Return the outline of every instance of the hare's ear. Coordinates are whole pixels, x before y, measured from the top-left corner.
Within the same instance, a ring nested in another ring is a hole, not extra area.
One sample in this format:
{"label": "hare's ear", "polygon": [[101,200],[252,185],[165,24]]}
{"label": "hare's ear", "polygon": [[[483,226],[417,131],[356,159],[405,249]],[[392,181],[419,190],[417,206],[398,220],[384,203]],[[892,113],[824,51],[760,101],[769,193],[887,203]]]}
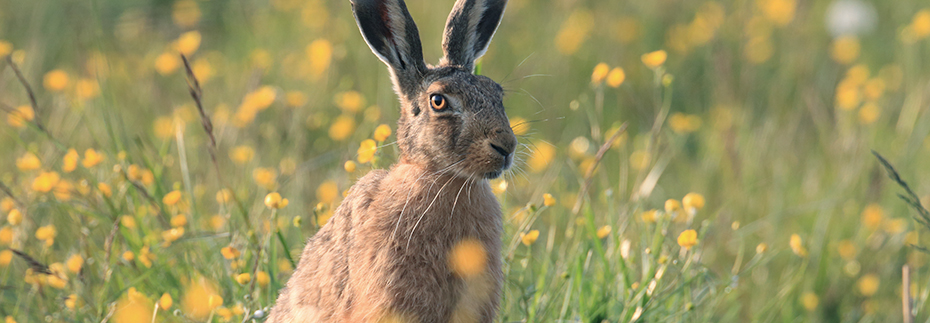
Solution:
{"label": "hare's ear", "polygon": [[427,69],[423,58],[421,44],[416,25],[409,13],[403,0],[350,0],[359,29],[365,40],[376,56],[390,67],[397,90],[408,97],[415,94],[420,79]]}
{"label": "hare's ear", "polygon": [[445,56],[440,64],[447,65],[460,66],[469,71],[473,70],[475,61],[484,54],[501,20],[507,1],[503,0],[457,0],[447,20],[442,43]]}

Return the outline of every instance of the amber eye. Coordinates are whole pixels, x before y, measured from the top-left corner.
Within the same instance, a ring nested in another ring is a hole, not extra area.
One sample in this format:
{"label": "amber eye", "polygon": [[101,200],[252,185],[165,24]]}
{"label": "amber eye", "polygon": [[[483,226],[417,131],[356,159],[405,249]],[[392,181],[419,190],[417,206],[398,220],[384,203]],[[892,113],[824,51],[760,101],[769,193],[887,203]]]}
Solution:
{"label": "amber eye", "polygon": [[430,96],[430,103],[432,108],[437,111],[440,111],[446,108],[447,104],[446,100],[443,95],[438,94],[434,94]]}

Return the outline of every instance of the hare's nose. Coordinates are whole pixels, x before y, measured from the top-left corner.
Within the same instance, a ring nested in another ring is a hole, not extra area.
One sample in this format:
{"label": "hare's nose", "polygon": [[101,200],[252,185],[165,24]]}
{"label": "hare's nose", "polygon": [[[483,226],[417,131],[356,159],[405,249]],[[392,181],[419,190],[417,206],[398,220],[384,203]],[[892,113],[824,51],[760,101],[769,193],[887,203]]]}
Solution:
{"label": "hare's nose", "polygon": [[507,157],[512,153],[512,149],[509,150],[496,144],[492,143],[489,145],[497,152],[501,155],[505,157]]}

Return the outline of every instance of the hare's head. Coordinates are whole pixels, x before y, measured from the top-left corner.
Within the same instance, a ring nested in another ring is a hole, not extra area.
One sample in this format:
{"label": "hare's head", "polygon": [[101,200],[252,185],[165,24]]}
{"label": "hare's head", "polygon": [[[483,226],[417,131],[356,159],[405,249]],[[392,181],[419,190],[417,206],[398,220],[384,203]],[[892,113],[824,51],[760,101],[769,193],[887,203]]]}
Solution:
{"label": "hare's head", "polygon": [[389,66],[395,90],[400,98],[401,107],[397,136],[403,162],[421,165],[433,171],[445,171],[469,178],[496,178],[511,165],[516,144],[516,139],[509,124],[502,101],[503,91],[500,85],[489,78],[473,74],[475,60],[483,55],[500,21],[507,0],[457,0],[447,21],[442,44],[444,55],[438,66],[429,66],[424,62],[417,28],[409,13],[403,0],[351,0],[354,13],[362,34],[374,53]]}

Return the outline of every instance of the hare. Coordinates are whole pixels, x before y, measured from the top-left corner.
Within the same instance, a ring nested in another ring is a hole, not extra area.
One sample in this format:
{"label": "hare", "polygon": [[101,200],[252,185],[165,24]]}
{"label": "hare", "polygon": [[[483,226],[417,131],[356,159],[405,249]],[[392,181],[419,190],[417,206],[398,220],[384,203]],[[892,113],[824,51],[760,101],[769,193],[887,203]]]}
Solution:
{"label": "hare", "polygon": [[[373,170],[355,184],[330,220],[306,245],[297,268],[280,295],[269,317],[269,322],[492,322],[497,313],[503,276],[501,262],[502,212],[487,180],[500,176],[512,164],[516,141],[502,103],[503,91],[499,84],[486,77],[473,74],[475,60],[484,54],[504,12],[507,0],[457,0],[447,21],[442,42],[444,56],[436,67],[424,62],[417,28],[402,0],[352,0],[352,9],[363,37],[376,56],[388,65],[401,108],[397,131],[400,160],[388,170]],[[464,257],[465,265],[479,268],[474,274],[455,271],[450,258],[454,248],[464,242],[479,246],[478,259]]]}

